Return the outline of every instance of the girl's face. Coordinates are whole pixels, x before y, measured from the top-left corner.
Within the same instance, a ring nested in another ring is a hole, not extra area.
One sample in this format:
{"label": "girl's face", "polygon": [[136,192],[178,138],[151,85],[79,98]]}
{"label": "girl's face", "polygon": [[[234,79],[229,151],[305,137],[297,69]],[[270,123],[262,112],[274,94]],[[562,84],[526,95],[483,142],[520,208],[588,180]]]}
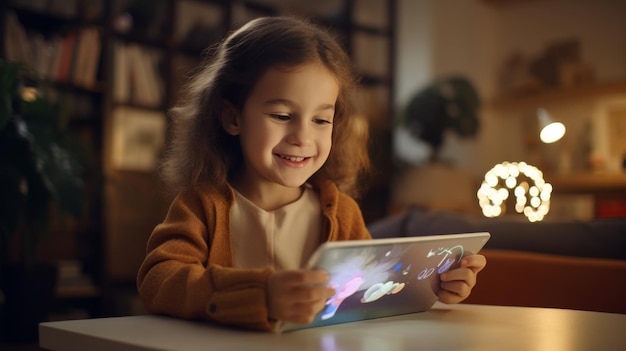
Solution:
{"label": "girl's face", "polygon": [[242,113],[237,115],[227,129],[233,135],[239,135],[244,157],[244,168],[243,181],[249,186],[258,186],[265,183],[273,183],[288,187],[298,187],[305,183],[326,162],[331,149],[334,113],[339,87],[334,75],[320,63],[312,63],[294,67],[278,67],[272,68],[262,75],[251,92],[243,107]]}

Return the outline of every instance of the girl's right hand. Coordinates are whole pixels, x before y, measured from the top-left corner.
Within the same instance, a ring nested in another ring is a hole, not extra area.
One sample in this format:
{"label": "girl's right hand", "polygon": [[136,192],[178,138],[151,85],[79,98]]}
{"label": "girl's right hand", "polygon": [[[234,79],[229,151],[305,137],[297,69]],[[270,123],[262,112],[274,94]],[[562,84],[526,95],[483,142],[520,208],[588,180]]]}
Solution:
{"label": "girl's right hand", "polygon": [[328,298],[334,295],[336,291],[332,288],[326,286],[329,278],[327,272],[320,270],[283,270],[273,273],[268,280],[268,315],[270,319],[301,324],[306,324],[311,323],[318,312],[322,310]]}

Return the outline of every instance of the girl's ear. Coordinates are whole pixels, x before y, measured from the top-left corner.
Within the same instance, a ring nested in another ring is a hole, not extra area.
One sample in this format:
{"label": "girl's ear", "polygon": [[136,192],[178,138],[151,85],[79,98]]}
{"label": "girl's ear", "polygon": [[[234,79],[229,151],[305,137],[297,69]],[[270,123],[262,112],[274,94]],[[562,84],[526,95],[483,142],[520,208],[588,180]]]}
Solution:
{"label": "girl's ear", "polygon": [[222,106],[222,110],[220,114],[220,121],[225,131],[231,135],[238,135],[240,132],[240,111],[230,102],[224,99]]}

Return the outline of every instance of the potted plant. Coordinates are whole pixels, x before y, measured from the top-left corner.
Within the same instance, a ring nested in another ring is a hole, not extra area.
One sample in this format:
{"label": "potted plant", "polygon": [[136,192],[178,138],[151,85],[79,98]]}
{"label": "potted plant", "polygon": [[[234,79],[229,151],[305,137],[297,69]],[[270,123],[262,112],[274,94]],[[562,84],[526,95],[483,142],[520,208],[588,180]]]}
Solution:
{"label": "potted plant", "polygon": [[[72,145],[72,139],[67,127],[67,117],[59,103],[50,98],[49,89],[37,78],[33,71],[21,63],[9,62],[0,59],[0,195],[0,278],[0,291],[4,300],[0,305],[6,334],[3,338],[20,339],[31,339],[37,336],[37,326],[47,311],[38,311],[36,306],[39,301],[45,305],[51,301],[57,269],[37,260],[37,251],[41,240],[49,231],[51,210],[80,217],[83,208],[84,194],[82,175],[83,170],[77,148]],[[49,290],[50,296],[46,296],[45,290]]]}
{"label": "potted plant", "polygon": [[412,137],[427,144],[431,148],[430,162],[438,162],[440,157],[440,151],[444,143],[444,134],[447,129],[462,137],[472,137],[476,135],[480,126],[478,111],[481,102],[477,91],[470,80],[462,76],[454,75],[438,79],[422,89],[413,96],[406,107],[396,119],[396,126],[407,130]]}

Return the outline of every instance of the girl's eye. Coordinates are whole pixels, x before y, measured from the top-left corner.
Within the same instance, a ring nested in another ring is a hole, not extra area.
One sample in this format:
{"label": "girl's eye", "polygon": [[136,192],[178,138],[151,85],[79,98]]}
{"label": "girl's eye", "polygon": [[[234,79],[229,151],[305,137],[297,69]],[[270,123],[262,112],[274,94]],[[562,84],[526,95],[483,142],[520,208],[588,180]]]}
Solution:
{"label": "girl's eye", "polygon": [[332,121],[324,119],[318,118],[319,119],[314,119],[313,122],[319,125],[330,124],[332,124]]}
{"label": "girl's eye", "polygon": [[271,117],[278,120],[282,121],[286,121],[290,119],[291,117],[289,115],[277,114],[270,114]]}

